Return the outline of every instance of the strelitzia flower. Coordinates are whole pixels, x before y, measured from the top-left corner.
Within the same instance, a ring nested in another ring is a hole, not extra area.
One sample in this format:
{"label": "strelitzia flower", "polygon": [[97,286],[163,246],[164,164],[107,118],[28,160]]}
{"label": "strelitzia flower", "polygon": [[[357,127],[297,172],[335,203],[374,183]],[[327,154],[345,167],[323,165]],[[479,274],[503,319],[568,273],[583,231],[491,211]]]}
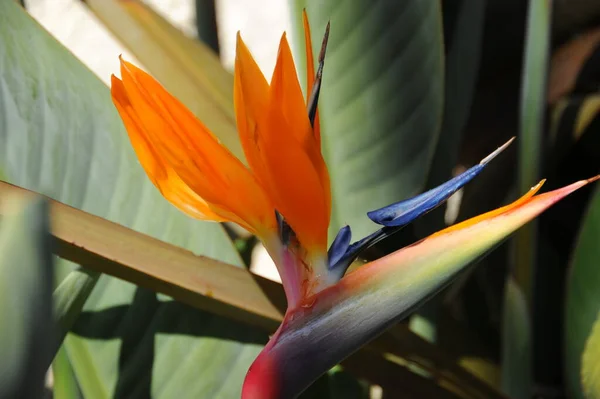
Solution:
{"label": "strelitzia flower", "polygon": [[307,77],[306,98],[302,93],[291,51],[284,33],[281,39],[276,64],[270,84],[265,78],[238,33],[234,78],[234,103],[238,129],[248,166],[231,154],[192,113],[150,76],[128,62],[121,60],[121,80],[113,76],[111,93],[141,164],[152,181],[166,199],[186,214],[201,220],[234,222],[258,236],[275,262],[285,290],[288,306],[283,322],[249,369],[241,392],[244,399],[290,398],[297,396],[322,374],[399,320],[450,281],[468,265],[528,221],[565,196],[593,180],[581,181],[558,190],[535,196],[543,182],[512,204],[440,231],[412,245],[346,273],[349,266],[363,251],[442,203],[453,193],[472,179],[511,142],[506,143],[475,166],[441,186],[410,199],[367,213],[368,217],[381,227],[372,234],[351,244],[350,226],[342,228],[328,249],[327,237],[331,208],[330,182],[326,164],[320,151],[320,131],[317,105],[320,89],[328,34],[326,30],[315,73],[309,24],[304,14]]}

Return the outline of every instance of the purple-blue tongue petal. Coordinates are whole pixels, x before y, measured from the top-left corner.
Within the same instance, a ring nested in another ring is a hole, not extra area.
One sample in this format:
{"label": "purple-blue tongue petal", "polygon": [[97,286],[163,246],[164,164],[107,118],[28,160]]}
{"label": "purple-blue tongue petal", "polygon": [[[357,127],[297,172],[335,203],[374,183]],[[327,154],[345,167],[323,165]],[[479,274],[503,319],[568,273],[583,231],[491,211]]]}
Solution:
{"label": "purple-blue tongue petal", "polygon": [[381,225],[391,227],[403,226],[409,223],[443,203],[447,199],[481,172],[489,162],[505,149],[515,138],[511,139],[485,158],[478,164],[469,169],[460,175],[437,187],[414,197],[367,213],[368,217],[374,222]]}
{"label": "purple-blue tongue petal", "polygon": [[350,244],[351,238],[351,231],[350,226],[346,225],[339,231],[331,245],[328,251],[328,260],[330,268],[338,263],[346,253]]}

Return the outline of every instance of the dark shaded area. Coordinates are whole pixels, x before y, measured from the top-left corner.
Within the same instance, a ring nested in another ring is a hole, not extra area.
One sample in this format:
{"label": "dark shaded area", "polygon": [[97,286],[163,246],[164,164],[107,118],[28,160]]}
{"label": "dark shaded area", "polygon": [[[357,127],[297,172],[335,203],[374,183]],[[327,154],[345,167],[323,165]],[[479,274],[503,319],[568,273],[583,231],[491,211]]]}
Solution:
{"label": "dark shaded area", "polygon": [[150,398],[152,372],[155,355],[155,338],[157,334],[171,334],[218,338],[223,340],[264,345],[268,339],[266,334],[242,324],[234,322],[174,301],[159,301],[155,293],[138,287],[130,305],[117,306],[100,311],[83,311],[70,332],[89,339],[108,340],[121,339],[119,359],[119,374],[115,390],[114,398]]}
{"label": "dark shaded area", "polygon": [[215,0],[195,0],[196,12],[196,23],[198,39],[210,47],[216,54],[220,54],[220,50],[218,36],[218,28],[216,20]]}
{"label": "dark shaded area", "polygon": [[[359,373],[383,388],[383,399],[397,398],[414,399],[430,398],[445,399],[459,399],[459,395],[436,384],[428,383],[426,378],[410,371],[406,368],[390,362],[379,362],[375,363],[373,359],[380,355],[366,351],[362,351],[359,356],[353,356],[345,360],[342,364],[345,369],[351,372]],[[372,367],[371,364],[377,364],[381,367]]]}
{"label": "dark shaded area", "polygon": [[[527,2],[510,1],[506,2],[490,1],[487,8],[481,68],[469,123],[465,131],[459,164],[470,166],[499,143],[518,132],[523,45]],[[567,272],[580,224],[593,188],[588,186],[552,207],[540,217],[538,227],[538,264],[533,305],[533,374],[536,393],[564,397],[563,376],[563,313]],[[550,107],[547,112],[542,177],[548,179],[542,191],[548,191],[600,173],[600,120],[597,116],[578,140],[573,135],[575,121],[588,94],[597,93],[600,80],[600,45],[580,71],[575,88],[569,97],[569,102],[561,117],[555,139],[550,136]],[[504,282],[511,260],[510,245],[508,241],[486,257],[447,304],[456,323],[476,333],[479,343],[492,350],[491,356],[484,351],[479,353],[495,361],[500,361],[502,299]],[[517,153],[515,145],[465,189],[458,221],[463,220],[507,203],[519,195],[513,190],[516,179]],[[600,21],[596,15],[583,25],[553,31],[553,49],[557,47],[577,34]],[[454,348],[455,353],[477,355],[477,350],[468,351],[469,345],[457,349],[456,339],[446,339],[439,343],[451,352]],[[554,14],[554,20],[562,16]]]}
{"label": "dark shaded area", "polygon": [[[564,372],[563,365],[563,348],[565,283],[567,279],[569,265],[583,218],[591,195],[596,187],[590,186],[573,193],[567,201],[561,201],[542,215],[539,220],[539,241],[537,257],[538,269],[533,307],[534,367],[534,377],[539,385],[550,391],[562,390]],[[572,102],[564,112],[558,134],[560,142],[552,162],[547,165],[548,189],[555,189],[581,179],[585,179],[600,173],[600,118],[598,114],[580,138],[575,143],[573,136],[575,116],[586,98],[580,94],[575,94],[572,98]]]}
{"label": "dark shaded area", "polygon": [[[101,311],[83,311],[70,333],[94,340],[121,340],[118,367],[118,377],[113,398],[133,398],[146,399],[152,397],[151,393],[152,375],[155,358],[155,339],[157,334],[187,335],[197,337],[209,337],[241,343],[264,345],[268,342],[267,334],[246,325],[229,320],[175,301],[159,301],[155,293],[138,287],[130,305],[115,306]],[[339,385],[339,380],[344,378],[354,381],[353,389],[357,381],[343,372],[337,372],[334,376],[324,375],[301,395],[301,399],[318,399],[331,392],[345,392]],[[198,364],[200,374],[202,365]]]}

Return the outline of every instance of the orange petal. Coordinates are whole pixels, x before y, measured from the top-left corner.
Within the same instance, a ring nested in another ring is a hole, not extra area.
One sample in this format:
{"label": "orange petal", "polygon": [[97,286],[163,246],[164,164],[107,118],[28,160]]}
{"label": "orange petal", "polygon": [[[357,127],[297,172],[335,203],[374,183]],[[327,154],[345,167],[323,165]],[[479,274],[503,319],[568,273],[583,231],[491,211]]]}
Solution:
{"label": "orange petal", "polygon": [[303,20],[304,34],[305,43],[306,61],[306,102],[308,102],[310,96],[310,92],[314,83],[315,74],[314,61],[311,36],[310,27],[307,14],[305,9],[303,9],[302,16]]}
{"label": "orange petal", "polygon": [[260,141],[257,136],[259,120],[263,115],[267,108],[269,92],[269,86],[264,76],[238,32],[237,38],[236,55],[234,74],[234,106],[240,140],[250,167],[259,181],[264,182],[265,174],[263,156],[264,149],[260,149]]}
{"label": "orange petal", "polygon": [[190,189],[210,205],[211,209],[221,209],[236,222],[255,232],[276,229],[272,206],[264,191],[247,168],[224,147],[220,143],[208,129],[186,108],[149,75],[129,63],[121,61],[121,71],[124,91],[139,121],[147,135],[147,139],[158,154],[173,170]]}
{"label": "orange petal", "polygon": [[281,212],[297,235],[304,248],[325,252],[327,241],[327,229],[329,221],[329,210],[324,192],[324,184],[329,184],[328,174],[323,160],[315,145],[299,85],[287,43],[284,35],[271,85],[268,112],[262,117],[258,126],[258,136],[263,153],[265,168],[267,172],[266,185],[277,209]]}
{"label": "orange petal", "polygon": [[[321,189],[314,192],[324,197],[327,222],[329,222],[331,203],[330,183],[328,171],[317,141],[314,136],[308,117],[296,71],[291,50],[284,32],[281,39],[278,57],[271,84],[271,93],[275,105],[279,104],[289,128],[279,132],[289,132],[297,141],[309,158],[314,169],[318,173]],[[301,181],[297,183],[302,185]]]}
{"label": "orange petal", "polygon": [[[291,132],[305,149],[317,152],[316,144],[308,116],[296,70],[291,50],[285,32],[281,37],[278,56],[271,83],[271,89],[278,98],[283,114],[289,125],[295,127]],[[277,79],[277,87],[274,86]]]}
{"label": "orange petal", "polygon": [[[289,201],[297,202],[305,197],[321,202],[325,201],[325,205],[318,206],[320,215],[315,231],[326,231],[330,213],[330,185],[328,172],[313,135],[289,45],[283,35],[271,89],[248,49],[238,33],[234,81],[234,98],[239,134],[247,159],[254,174],[264,187],[268,189],[269,195],[276,203],[276,207],[286,218],[298,235],[302,235],[292,220],[311,220],[304,215],[291,216]],[[305,245],[309,245],[307,241],[323,241],[322,247],[326,246],[326,236],[318,232],[317,237],[309,238],[307,233],[301,241]],[[297,178],[304,173],[310,176],[304,179]],[[317,184],[309,183],[315,174]],[[289,154],[289,159],[280,155],[284,153]],[[296,191],[302,191],[292,195]]]}
{"label": "orange petal", "polygon": [[192,217],[203,220],[222,221],[227,220],[214,212],[205,201],[189,188],[169,166],[165,163],[147,140],[143,127],[129,102],[122,82],[113,75],[111,79],[111,93],[113,101],[124,123],[133,147],[142,166],[150,179],[166,199],[183,212]]}
{"label": "orange petal", "polygon": [[[306,9],[303,9],[302,15],[303,21],[305,43],[306,63],[306,100],[307,106],[311,93],[315,78],[314,58],[313,53],[310,25],[307,17]],[[313,133],[320,151],[321,147],[320,126],[320,121],[318,109],[317,108],[313,128]]]}

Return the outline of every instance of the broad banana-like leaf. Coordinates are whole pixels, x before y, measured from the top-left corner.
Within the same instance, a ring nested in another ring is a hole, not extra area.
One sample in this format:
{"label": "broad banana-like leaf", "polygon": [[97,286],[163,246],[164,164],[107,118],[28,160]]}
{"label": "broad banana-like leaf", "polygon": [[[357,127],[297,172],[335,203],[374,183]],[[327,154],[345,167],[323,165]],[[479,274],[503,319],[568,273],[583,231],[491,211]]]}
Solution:
{"label": "broad banana-like leaf", "polygon": [[322,147],[331,177],[332,197],[332,218],[330,231],[334,234],[345,224],[349,224],[357,237],[362,237],[375,230],[374,225],[364,216],[366,212],[412,196],[420,192],[424,187],[438,138],[442,119],[444,90],[443,42],[440,2],[412,0],[397,2],[376,2],[361,0],[350,3],[340,0],[317,2],[294,0],[292,21],[298,24],[297,37],[303,39],[301,11],[305,7],[310,20],[313,43],[320,43],[326,23],[332,21],[319,105],[322,136]]}
{"label": "broad banana-like leaf", "polygon": [[[524,59],[522,73],[520,126],[518,145],[518,190],[523,191],[535,184],[540,178],[543,124],[546,105],[547,70],[550,51],[551,17],[552,6],[550,1],[529,0]],[[537,243],[536,220],[518,231],[514,239],[515,265],[512,275],[515,278],[505,285],[504,310],[503,315],[509,318],[502,323],[513,328],[505,328],[502,339],[503,351],[506,361],[502,363],[502,383],[505,393],[512,397],[525,399],[531,396],[532,382],[532,361],[533,351],[531,333],[531,305],[533,297],[533,280],[535,276],[535,256]]]}
{"label": "broad banana-like leaf", "polygon": [[22,202],[5,198],[3,216],[0,222],[0,303],[0,366],[0,398],[34,398],[43,397],[44,391],[45,375],[53,355],[52,351],[53,329],[51,299],[53,272],[51,242],[48,227],[47,203],[39,199]]}
{"label": "broad banana-like leaf", "polygon": [[[0,168],[2,176],[11,182],[42,193],[68,204],[201,254],[236,265],[241,263],[230,241],[220,226],[191,220],[167,203],[152,185],[136,160],[125,131],[110,99],[109,90],[86,68],[36,24],[15,2],[1,1],[0,6],[0,148]],[[64,344],[84,397],[105,398],[113,397],[146,398],[198,397],[229,398],[239,394],[243,377],[250,363],[266,340],[266,334],[247,327],[186,306],[114,278],[101,276]],[[61,261],[57,281],[62,283],[74,266]]]}
{"label": "broad banana-like leaf", "polygon": [[600,247],[597,242],[600,235],[600,190],[596,189],[589,206],[574,253],[567,285],[567,296],[565,320],[565,370],[570,397],[581,399],[600,397],[600,289]]}
{"label": "broad banana-like leaf", "polygon": [[[457,163],[464,128],[469,118],[474,91],[478,77],[485,12],[486,0],[451,0],[442,2],[444,24],[445,62],[445,74],[444,110],[440,135],[432,161],[427,180],[426,189],[436,187],[452,177],[453,170]],[[444,227],[443,207],[415,222],[420,236],[426,235]]]}

